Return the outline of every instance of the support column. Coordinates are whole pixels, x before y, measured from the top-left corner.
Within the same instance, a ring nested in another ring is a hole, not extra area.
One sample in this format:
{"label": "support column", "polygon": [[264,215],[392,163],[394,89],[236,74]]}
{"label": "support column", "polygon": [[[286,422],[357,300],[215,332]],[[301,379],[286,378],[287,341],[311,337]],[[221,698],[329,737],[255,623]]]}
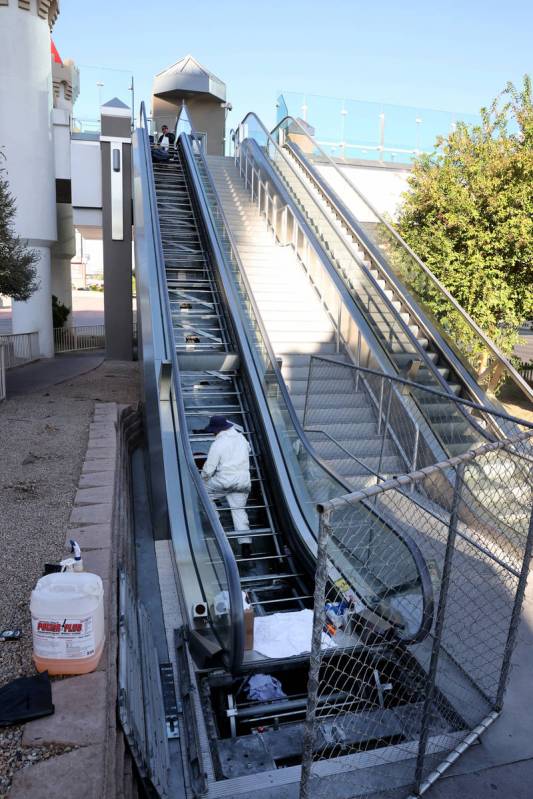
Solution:
{"label": "support column", "polygon": [[101,107],[102,194],[104,285],[104,300],[106,343],[106,357],[112,359],[133,360],[132,265],[132,188],[131,165],[131,110],[116,98]]}
{"label": "support column", "polygon": [[69,328],[73,324],[72,301],[72,288],[71,261],[76,253],[72,205],[65,203],[57,203],[57,212],[58,240],[52,249],[51,286],[51,293],[57,297],[60,302],[69,307],[71,311],[65,325]]}

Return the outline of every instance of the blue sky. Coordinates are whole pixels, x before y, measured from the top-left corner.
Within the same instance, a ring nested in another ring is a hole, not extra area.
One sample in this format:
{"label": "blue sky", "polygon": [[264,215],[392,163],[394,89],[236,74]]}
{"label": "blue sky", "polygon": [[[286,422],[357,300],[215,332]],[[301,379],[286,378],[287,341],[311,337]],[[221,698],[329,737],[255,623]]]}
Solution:
{"label": "blue sky", "polygon": [[[532,0],[466,0],[441,3],[413,0],[402,3],[383,0],[379,3],[339,0],[324,3],[313,0],[272,0],[257,2],[238,0],[209,0],[171,3],[148,3],[143,0],[61,0],[61,13],[52,34],[62,58],[72,57],[78,64],[129,70],[135,75],[136,99],[150,100],[152,76],[189,52],[227,83],[229,100],[234,106],[228,123],[235,126],[248,110],[255,110],[268,123],[274,123],[276,95],[279,89],[472,113],[488,102],[511,80],[519,82],[524,72],[533,72],[531,38],[533,11]],[[117,87],[126,86],[126,75],[109,73],[101,91],[104,102]],[[81,69],[81,80],[96,99],[95,72]],[[122,99],[129,100],[125,89]]]}

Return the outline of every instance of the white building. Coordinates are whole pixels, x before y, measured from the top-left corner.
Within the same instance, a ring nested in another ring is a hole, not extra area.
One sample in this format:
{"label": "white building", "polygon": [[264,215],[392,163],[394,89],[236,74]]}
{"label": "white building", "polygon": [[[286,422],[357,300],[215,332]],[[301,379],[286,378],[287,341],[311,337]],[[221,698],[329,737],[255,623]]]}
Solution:
{"label": "white building", "polygon": [[[12,321],[13,333],[39,332],[39,353],[45,358],[54,354],[51,301],[53,291],[68,301],[70,288],[66,265],[70,265],[72,229],[70,206],[70,116],[76,72],[74,65],[58,63],[52,77],[51,43],[50,34],[59,12],[59,0],[0,0],[0,145],[5,156],[5,167],[10,188],[17,205],[15,228],[17,233],[38,251],[40,258],[37,268],[39,288],[27,302],[13,302]],[[61,205],[56,207],[56,195]]]}

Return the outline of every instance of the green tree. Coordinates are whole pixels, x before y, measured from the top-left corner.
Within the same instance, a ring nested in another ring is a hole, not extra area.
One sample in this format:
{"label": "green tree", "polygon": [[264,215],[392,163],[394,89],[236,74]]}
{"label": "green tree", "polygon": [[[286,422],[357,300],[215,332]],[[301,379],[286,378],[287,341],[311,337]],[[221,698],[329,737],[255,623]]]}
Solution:
{"label": "green tree", "polygon": [[53,326],[55,328],[63,328],[70,313],[70,308],[61,302],[56,295],[52,295],[52,304]]}
{"label": "green tree", "polygon": [[27,300],[39,286],[36,277],[36,265],[39,259],[38,253],[34,250],[28,248],[25,242],[13,231],[13,222],[16,211],[15,200],[9,190],[8,180],[3,175],[4,170],[0,169],[0,293],[11,297],[16,300]]}
{"label": "green tree", "polygon": [[[523,320],[531,318],[533,311],[533,114],[531,78],[525,75],[521,90],[510,83],[490,107],[481,109],[481,122],[475,126],[460,122],[449,136],[437,139],[434,153],[421,156],[415,163],[398,221],[399,231],[412,248],[495,343],[509,356],[518,339],[517,328]],[[477,358],[477,373],[482,375],[487,366],[487,352],[481,348],[470,330],[427,283],[419,288],[423,300],[464,351]]]}

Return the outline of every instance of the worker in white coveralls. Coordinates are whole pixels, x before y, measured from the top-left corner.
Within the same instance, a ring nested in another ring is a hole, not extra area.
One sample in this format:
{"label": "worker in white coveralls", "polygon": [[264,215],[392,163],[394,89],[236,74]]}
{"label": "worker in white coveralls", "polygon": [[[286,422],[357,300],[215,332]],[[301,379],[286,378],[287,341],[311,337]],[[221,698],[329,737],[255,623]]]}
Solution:
{"label": "worker in white coveralls", "polygon": [[[237,532],[249,530],[249,520],[245,509],[251,487],[250,472],[250,445],[244,436],[225,417],[216,415],[210,418],[208,426],[201,433],[214,433],[215,439],[211,445],[201,473],[209,496],[213,501],[225,498],[231,511],[234,529]],[[250,556],[251,537],[247,536],[239,536],[237,540],[241,547],[242,555]]]}

